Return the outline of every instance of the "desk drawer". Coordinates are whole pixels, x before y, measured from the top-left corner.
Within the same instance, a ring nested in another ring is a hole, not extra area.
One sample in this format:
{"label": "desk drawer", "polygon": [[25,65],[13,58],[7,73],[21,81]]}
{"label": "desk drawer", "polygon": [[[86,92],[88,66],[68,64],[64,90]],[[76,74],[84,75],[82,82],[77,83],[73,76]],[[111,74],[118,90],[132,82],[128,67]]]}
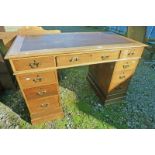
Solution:
{"label": "desk drawer", "polygon": [[55,83],[57,82],[56,77],[56,71],[48,71],[44,72],[30,73],[16,75],[17,78],[23,89],[27,88],[34,87],[42,85],[46,85],[50,84]]}
{"label": "desk drawer", "polygon": [[97,52],[92,54],[92,58],[93,60],[91,61],[102,61],[115,60],[119,58],[119,55],[120,51],[119,50],[117,51],[109,51]]}
{"label": "desk drawer", "polygon": [[23,90],[28,101],[29,100],[39,99],[41,98],[50,96],[55,95],[59,94],[58,93],[58,91],[57,84],[52,84],[50,85],[49,85],[37,87],[25,89]]}
{"label": "desk drawer", "polygon": [[28,58],[14,59],[13,58],[12,63],[14,67],[15,71],[33,70],[38,69],[51,67],[55,67],[56,66],[55,64],[55,60],[53,56],[44,56],[40,57],[32,57]]}
{"label": "desk drawer", "polygon": [[35,113],[37,113],[45,111],[49,109],[55,109],[60,106],[59,103],[59,99],[58,95],[53,95],[55,96],[51,96],[46,98],[35,100],[33,100],[29,102],[28,101],[29,107],[30,112],[34,114]]}
{"label": "desk drawer", "polygon": [[131,78],[134,73],[134,70],[125,70],[127,71],[122,71],[114,72],[112,78],[111,82],[117,85],[124,82],[129,79]]}
{"label": "desk drawer", "polygon": [[121,50],[120,58],[130,58],[137,57],[141,57],[143,50],[143,48],[133,48],[131,49],[127,49]]}
{"label": "desk drawer", "polygon": [[49,109],[38,113],[30,114],[31,116],[31,122],[34,124],[44,122],[48,120],[55,120],[57,118],[62,118],[64,116],[63,113],[62,109],[59,107],[55,108],[57,109]]}
{"label": "desk drawer", "polygon": [[86,63],[91,62],[92,56],[91,54],[73,54],[71,55],[66,55],[58,56],[56,57],[57,65],[58,66],[69,66],[73,65],[73,66],[77,64],[82,64]]}
{"label": "desk drawer", "polygon": [[130,81],[130,79],[127,80],[121,83],[117,82],[119,83],[113,82],[111,83],[109,89],[109,93],[110,95],[118,93],[122,93],[126,92],[127,89]]}
{"label": "desk drawer", "polygon": [[126,60],[124,61],[120,61],[116,62],[115,71],[128,70],[130,70],[135,69],[139,61],[140,60]]}

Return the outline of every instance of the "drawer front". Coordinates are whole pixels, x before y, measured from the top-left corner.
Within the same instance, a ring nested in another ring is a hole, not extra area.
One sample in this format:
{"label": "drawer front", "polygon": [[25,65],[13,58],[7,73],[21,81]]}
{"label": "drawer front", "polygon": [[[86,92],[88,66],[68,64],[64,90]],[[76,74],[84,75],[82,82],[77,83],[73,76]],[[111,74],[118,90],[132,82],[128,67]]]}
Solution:
{"label": "drawer front", "polygon": [[59,104],[59,100],[58,95],[53,95],[55,96],[51,96],[46,98],[35,100],[31,100],[33,101],[28,102],[29,106],[29,109],[31,113],[37,113],[41,112],[46,111],[49,109],[55,109],[60,106]]}
{"label": "drawer front", "polygon": [[16,75],[18,79],[19,83],[20,83],[23,89],[32,87],[36,87],[42,85],[46,85],[50,84],[55,83],[57,82],[56,77],[56,71],[48,71],[44,72],[32,73],[26,74],[22,74]]}
{"label": "drawer front", "polygon": [[116,72],[113,74],[111,83],[109,89],[110,93],[112,91],[117,87],[119,87],[120,84],[122,84],[128,80],[130,80],[133,74],[134,74],[134,70],[128,70],[126,71],[122,71]]}
{"label": "drawer front", "polygon": [[49,118],[51,119],[49,120],[54,120],[56,116],[57,119],[57,116],[61,116],[62,117],[63,116],[63,112],[61,108],[59,107],[55,108],[57,109],[49,109],[38,113],[30,114],[31,115],[31,119],[33,120],[31,120],[33,124],[34,124],[34,123],[39,121],[40,122],[39,120],[41,119],[41,122],[46,121],[48,117]]}
{"label": "drawer front", "polygon": [[46,57],[47,56],[43,57],[32,57],[28,58],[14,59],[12,60],[13,66],[14,64],[15,71],[19,71],[30,70],[40,69],[43,68],[54,67],[56,66],[55,63],[54,57],[50,56]]}
{"label": "drawer front", "polygon": [[52,85],[48,85],[37,87],[25,89],[23,90],[27,99],[27,100],[31,100],[38,99],[46,97],[53,95],[57,95],[58,93],[58,91],[57,84],[50,84]]}
{"label": "drawer front", "polygon": [[73,65],[73,66],[77,64],[79,64],[91,62],[92,58],[92,54],[71,54],[73,55],[68,55],[58,56],[56,57],[57,65],[58,66],[69,66]]}
{"label": "drawer front", "polygon": [[104,51],[102,52],[93,53],[92,55],[92,59],[94,59],[91,61],[103,61],[114,60],[119,58],[119,55],[120,51]]}
{"label": "drawer front", "polygon": [[140,60],[127,60],[123,61],[120,61],[116,62],[115,71],[126,70],[135,69],[139,61]]}
{"label": "drawer front", "polygon": [[143,50],[143,48],[133,48],[131,49],[127,49],[121,50],[120,58],[130,58],[137,57],[141,57]]}
{"label": "drawer front", "polygon": [[131,79],[127,80],[121,83],[117,83],[113,82],[110,84],[109,90],[109,94],[112,95],[113,94],[126,92],[127,89],[130,81],[130,80]]}

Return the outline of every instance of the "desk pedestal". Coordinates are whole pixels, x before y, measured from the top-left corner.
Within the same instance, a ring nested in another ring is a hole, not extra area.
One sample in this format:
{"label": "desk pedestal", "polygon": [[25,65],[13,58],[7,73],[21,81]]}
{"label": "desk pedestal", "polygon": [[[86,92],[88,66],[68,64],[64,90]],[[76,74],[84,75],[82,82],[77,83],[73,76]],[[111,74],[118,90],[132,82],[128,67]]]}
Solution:
{"label": "desk pedestal", "polygon": [[113,103],[117,102],[121,100],[125,97],[130,80],[134,72],[135,68],[128,70],[117,70],[116,65],[117,63],[121,63],[119,62],[114,62],[112,63],[106,63],[93,65],[89,66],[89,70],[88,74],[87,79],[95,91],[96,93],[102,101],[102,102],[106,104]]}

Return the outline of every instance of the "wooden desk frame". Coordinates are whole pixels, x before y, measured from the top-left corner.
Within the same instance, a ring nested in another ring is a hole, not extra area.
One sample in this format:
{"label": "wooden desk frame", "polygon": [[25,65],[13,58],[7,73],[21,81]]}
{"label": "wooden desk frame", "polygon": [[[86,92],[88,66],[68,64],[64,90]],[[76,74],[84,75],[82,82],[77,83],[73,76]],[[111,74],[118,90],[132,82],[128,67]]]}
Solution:
{"label": "wooden desk frame", "polygon": [[[59,97],[59,85],[57,75],[57,70],[60,69],[72,67],[90,65],[88,74],[87,78],[97,94],[103,102],[107,104],[122,99],[125,95],[130,80],[135,71],[140,58],[142,54],[143,50],[146,45],[128,38],[114,34],[109,34],[116,39],[124,40],[128,43],[105,44],[101,45],[89,46],[75,47],[33,50],[24,51],[20,52],[25,36],[18,36],[14,42],[5,58],[9,60],[20,87],[22,93],[27,105],[30,112],[31,120],[32,123],[35,124],[49,120],[53,120],[58,118],[63,117],[63,112],[61,108]],[[50,75],[44,81],[41,85],[37,83],[35,88],[32,86],[33,84],[30,77],[34,77],[31,79],[36,82],[42,82],[40,76],[44,76],[47,71]],[[25,85],[22,84],[26,78],[30,79],[29,83],[29,87],[25,88]],[[80,35],[82,36],[90,33],[67,33],[65,35]],[[50,83],[46,84],[50,77],[55,79],[54,84]],[[108,34],[99,32],[101,33],[92,33],[92,35],[103,35],[108,36]],[[43,99],[48,100],[48,105],[43,103]],[[61,34],[57,34],[57,38],[61,37]],[[42,110],[38,105],[43,106]],[[50,92],[54,94],[52,97],[50,94]],[[45,105],[50,106],[46,109]],[[40,96],[37,96],[38,92]]]}

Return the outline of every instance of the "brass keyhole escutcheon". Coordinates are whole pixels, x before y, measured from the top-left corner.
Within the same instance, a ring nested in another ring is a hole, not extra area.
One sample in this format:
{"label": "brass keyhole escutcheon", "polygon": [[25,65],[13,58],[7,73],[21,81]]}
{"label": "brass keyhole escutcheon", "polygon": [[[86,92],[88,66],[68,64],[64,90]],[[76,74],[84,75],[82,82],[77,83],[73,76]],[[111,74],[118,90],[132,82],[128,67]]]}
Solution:
{"label": "brass keyhole escutcheon", "polygon": [[35,83],[40,82],[42,82],[43,78],[41,78],[38,74],[37,77],[33,79],[34,84]]}
{"label": "brass keyhole escutcheon", "polygon": [[35,60],[34,59],[32,63],[29,63],[29,65],[32,69],[37,68],[39,67],[40,63]]}

